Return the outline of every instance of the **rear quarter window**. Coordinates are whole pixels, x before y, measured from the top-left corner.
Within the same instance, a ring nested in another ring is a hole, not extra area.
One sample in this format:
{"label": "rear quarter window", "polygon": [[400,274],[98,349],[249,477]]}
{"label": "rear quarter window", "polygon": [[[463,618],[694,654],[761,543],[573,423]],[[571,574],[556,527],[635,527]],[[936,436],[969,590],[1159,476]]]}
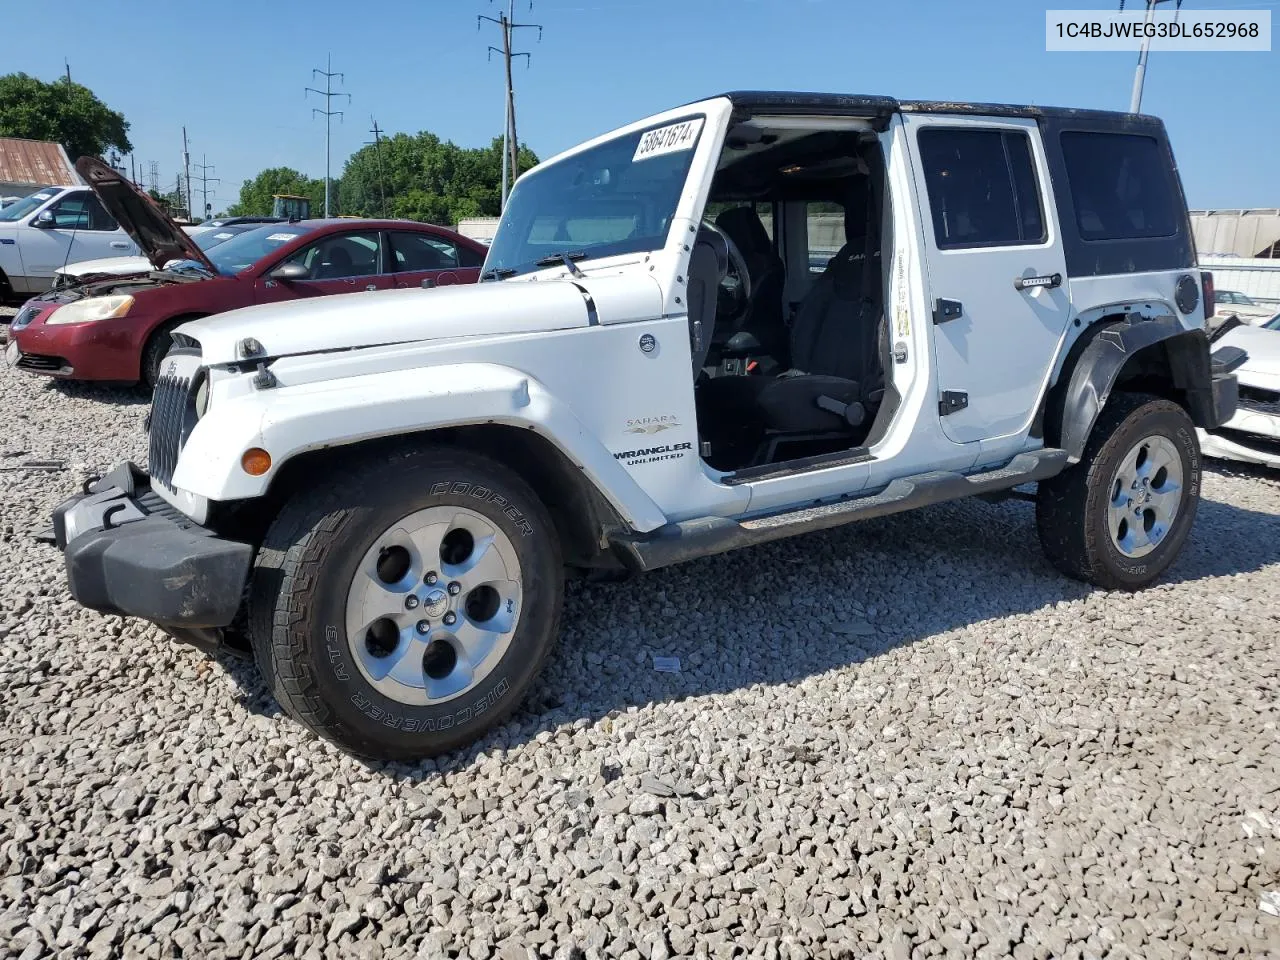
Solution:
{"label": "rear quarter window", "polygon": [[1060,138],[1077,227],[1083,240],[1120,240],[1168,237],[1177,234],[1180,204],[1176,196],[1168,154],[1156,138],[1142,135],[1101,132],[1063,131]]}

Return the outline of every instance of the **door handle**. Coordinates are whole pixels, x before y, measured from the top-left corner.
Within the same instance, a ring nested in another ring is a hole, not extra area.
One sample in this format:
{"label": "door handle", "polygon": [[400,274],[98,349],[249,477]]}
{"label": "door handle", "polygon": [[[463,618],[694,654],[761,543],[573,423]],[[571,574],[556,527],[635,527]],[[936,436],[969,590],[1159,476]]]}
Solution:
{"label": "door handle", "polygon": [[126,241],[110,241],[110,247],[118,249],[127,249],[129,245]]}
{"label": "door handle", "polygon": [[1055,288],[1062,285],[1062,276],[1060,272],[1049,275],[1034,276],[1025,278],[1018,277],[1014,281],[1014,288],[1019,291],[1042,288]]}
{"label": "door handle", "polygon": [[374,291],[378,289],[376,284],[368,284],[365,289],[368,291]]}

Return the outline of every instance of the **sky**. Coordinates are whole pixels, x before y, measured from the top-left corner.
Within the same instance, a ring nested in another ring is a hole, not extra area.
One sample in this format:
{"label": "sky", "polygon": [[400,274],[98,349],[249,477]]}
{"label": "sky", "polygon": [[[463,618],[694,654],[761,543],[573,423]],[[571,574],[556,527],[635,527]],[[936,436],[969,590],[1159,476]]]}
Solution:
{"label": "sky", "polygon": [[[488,44],[501,45],[497,26],[476,24],[478,14],[497,15],[509,0],[210,0],[197,6],[148,0],[60,0],[55,6],[33,0],[0,0],[0,73],[23,71],[50,81],[70,73],[128,119],[140,176],[157,160],[162,188],[172,186],[181,164],[184,123],[193,161],[211,164],[210,201],[217,212],[236,200],[240,184],[267,166],[292,166],[316,178],[325,174],[324,121],[310,112],[324,102],[303,89],[325,84],[310,72],[327,61],[345,75],[332,128],[332,173],[339,176],[345,158],[371,138],[372,118],[387,133],[428,130],[464,146],[479,146],[502,133],[503,81],[500,57],[487,62]],[[516,20],[544,26],[517,32],[517,48],[533,55],[514,64],[518,134],[541,158],[659,110],[732,89],[784,89],[1116,109],[1128,107],[1137,54],[1045,52],[1045,9],[1115,9],[1119,2],[1002,0],[552,0],[515,0]],[[1166,120],[1192,208],[1280,207],[1280,51],[1255,53],[1155,53],[1148,68],[1143,110]],[[1269,9],[1278,28],[1280,0],[1185,0],[1186,9]]]}

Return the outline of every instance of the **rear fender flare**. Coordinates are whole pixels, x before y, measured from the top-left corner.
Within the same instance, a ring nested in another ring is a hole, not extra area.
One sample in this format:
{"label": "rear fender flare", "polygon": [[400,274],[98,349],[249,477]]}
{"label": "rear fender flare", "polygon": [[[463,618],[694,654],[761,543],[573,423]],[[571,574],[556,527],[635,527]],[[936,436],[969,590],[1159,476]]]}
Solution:
{"label": "rear fender flare", "polygon": [[1208,339],[1203,330],[1188,330],[1175,315],[1163,315],[1145,319],[1123,319],[1101,325],[1060,378],[1056,398],[1049,405],[1050,423],[1057,422],[1059,427],[1056,445],[1067,451],[1070,462],[1079,462],[1093,427],[1126,365],[1142,352],[1163,343],[1175,388],[1184,393],[1193,420],[1200,426],[1212,419],[1212,388]]}

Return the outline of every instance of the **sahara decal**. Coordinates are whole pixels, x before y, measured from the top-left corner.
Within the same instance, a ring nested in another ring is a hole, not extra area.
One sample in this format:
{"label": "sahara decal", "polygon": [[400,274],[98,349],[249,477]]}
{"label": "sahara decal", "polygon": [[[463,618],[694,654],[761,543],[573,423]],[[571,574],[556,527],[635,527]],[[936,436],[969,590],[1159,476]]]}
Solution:
{"label": "sahara decal", "polygon": [[682,426],[678,418],[672,415],[661,415],[663,416],[633,418],[626,421],[625,432],[631,434],[653,434]]}

